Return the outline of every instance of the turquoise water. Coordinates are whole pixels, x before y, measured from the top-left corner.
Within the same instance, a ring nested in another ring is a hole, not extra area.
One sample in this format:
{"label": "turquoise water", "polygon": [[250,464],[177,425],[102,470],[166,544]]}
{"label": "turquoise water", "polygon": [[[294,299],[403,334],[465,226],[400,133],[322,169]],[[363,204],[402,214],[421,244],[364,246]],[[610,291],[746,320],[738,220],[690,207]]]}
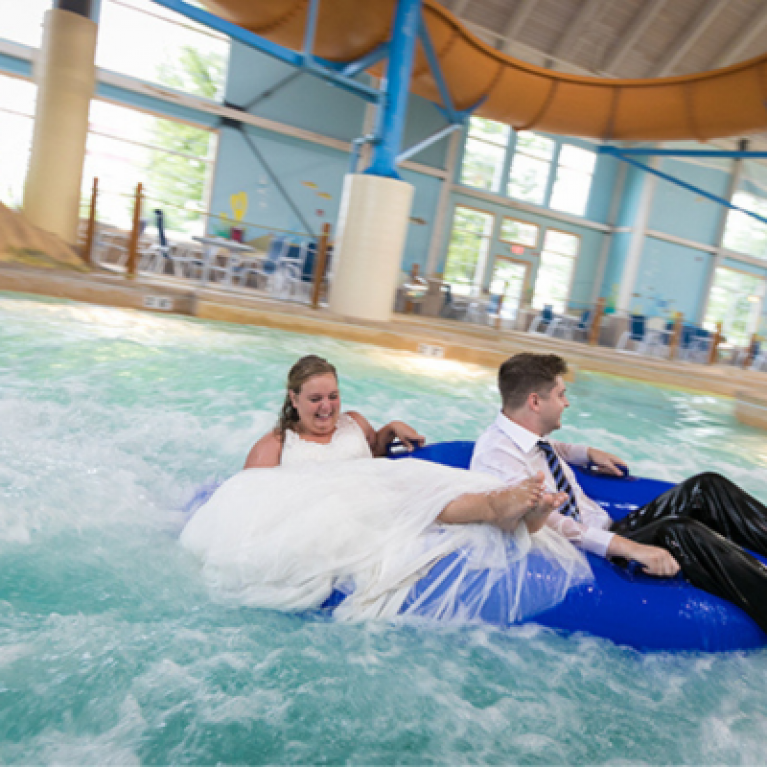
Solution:
{"label": "turquoise water", "polygon": [[[313,351],[330,357],[340,368],[345,407],[359,409],[376,425],[396,417],[410,421],[433,441],[475,437],[498,407],[493,373],[475,368],[325,339],[59,302],[0,297],[0,764],[238,764],[763,764],[767,711],[767,651],[727,655],[643,655],[588,636],[564,637],[532,625],[505,632],[480,627],[450,628],[374,623],[358,626],[215,604],[203,588],[196,563],[176,544],[172,512],[204,481],[236,472],[252,442],[274,422],[287,369],[299,355]],[[573,385],[563,438],[600,445],[629,459],[635,473],[676,480],[696,471],[717,467],[765,500],[767,456],[764,434],[736,424],[729,401],[583,373]]]}

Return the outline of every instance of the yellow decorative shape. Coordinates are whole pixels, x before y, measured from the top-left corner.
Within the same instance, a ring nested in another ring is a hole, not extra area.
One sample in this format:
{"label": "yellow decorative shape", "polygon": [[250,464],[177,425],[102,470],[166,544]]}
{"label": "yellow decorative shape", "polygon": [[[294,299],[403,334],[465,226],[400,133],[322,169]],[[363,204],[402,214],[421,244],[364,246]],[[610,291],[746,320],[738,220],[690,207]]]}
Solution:
{"label": "yellow decorative shape", "polygon": [[239,192],[230,196],[230,202],[235,222],[242,221],[247,211],[248,205],[248,197],[246,192]]}
{"label": "yellow decorative shape", "polygon": [[317,184],[315,182],[311,181],[302,181],[301,183],[305,186],[312,189],[316,189],[317,188]]}
{"label": "yellow decorative shape", "polygon": [[332,199],[332,195],[326,192],[318,192],[318,196],[323,199]]}

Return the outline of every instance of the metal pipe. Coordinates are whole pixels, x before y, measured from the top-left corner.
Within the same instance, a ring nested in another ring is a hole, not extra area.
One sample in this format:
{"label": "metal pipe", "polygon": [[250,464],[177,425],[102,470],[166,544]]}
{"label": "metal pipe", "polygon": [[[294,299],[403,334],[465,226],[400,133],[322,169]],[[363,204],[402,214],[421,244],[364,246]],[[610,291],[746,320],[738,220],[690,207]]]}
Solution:
{"label": "metal pipe", "polygon": [[378,124],[375,133],[382,138],[380,143],[376,144],[371,165],[367,170],[367,174],[400,179],[396,169],[397,157],[404,132],[409,88],[414,60],[420,15],[421,0],[398,0],[394,21],[385,88],[385,100],[379,105]]}

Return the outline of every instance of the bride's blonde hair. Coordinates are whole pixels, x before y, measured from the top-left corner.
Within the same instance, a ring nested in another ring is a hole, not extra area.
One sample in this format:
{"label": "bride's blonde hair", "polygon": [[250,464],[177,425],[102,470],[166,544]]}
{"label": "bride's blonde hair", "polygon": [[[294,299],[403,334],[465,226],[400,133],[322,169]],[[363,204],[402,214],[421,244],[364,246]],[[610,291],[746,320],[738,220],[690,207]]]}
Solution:
{"label": "bride's blonde hair", "polygon": [[286,396],[279,414],[278,420],[275,431],[283,441],[287,429],[294,430],[299,420],[298,412],[291,402],[290,393],[299,394],[303,385],[310,379],[316,376],[330,373],[337,379],[336,368],[326,360],[316,355],[307,355],[298,360],[289,371],[286,386]]}

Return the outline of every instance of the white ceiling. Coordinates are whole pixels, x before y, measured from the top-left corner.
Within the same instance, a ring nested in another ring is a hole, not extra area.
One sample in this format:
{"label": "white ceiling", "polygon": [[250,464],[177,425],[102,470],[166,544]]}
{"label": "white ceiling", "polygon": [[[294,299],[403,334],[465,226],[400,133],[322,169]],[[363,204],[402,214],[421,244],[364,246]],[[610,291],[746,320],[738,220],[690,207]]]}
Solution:
{"label": "white ceiling", "polygon": [[[767,52],[767,0],[436,0],[461,19],[471,31],[488,44],[516,58],[557,71],[614,78],[647,78],[682,75],[724,67]],[[749,137],[751,149],[767,150],[767,134]],[[715,141],[718,146],[736,149],[737,139]]]}
{"label": "white ceiling", "polygon": [[519,59],[559,71],[623,78],[642,78],[681,75],[718,68],[759,55],[767,51],[767,2],[763,0],[437,0],[461,18],[471,30],[487,43]]}

